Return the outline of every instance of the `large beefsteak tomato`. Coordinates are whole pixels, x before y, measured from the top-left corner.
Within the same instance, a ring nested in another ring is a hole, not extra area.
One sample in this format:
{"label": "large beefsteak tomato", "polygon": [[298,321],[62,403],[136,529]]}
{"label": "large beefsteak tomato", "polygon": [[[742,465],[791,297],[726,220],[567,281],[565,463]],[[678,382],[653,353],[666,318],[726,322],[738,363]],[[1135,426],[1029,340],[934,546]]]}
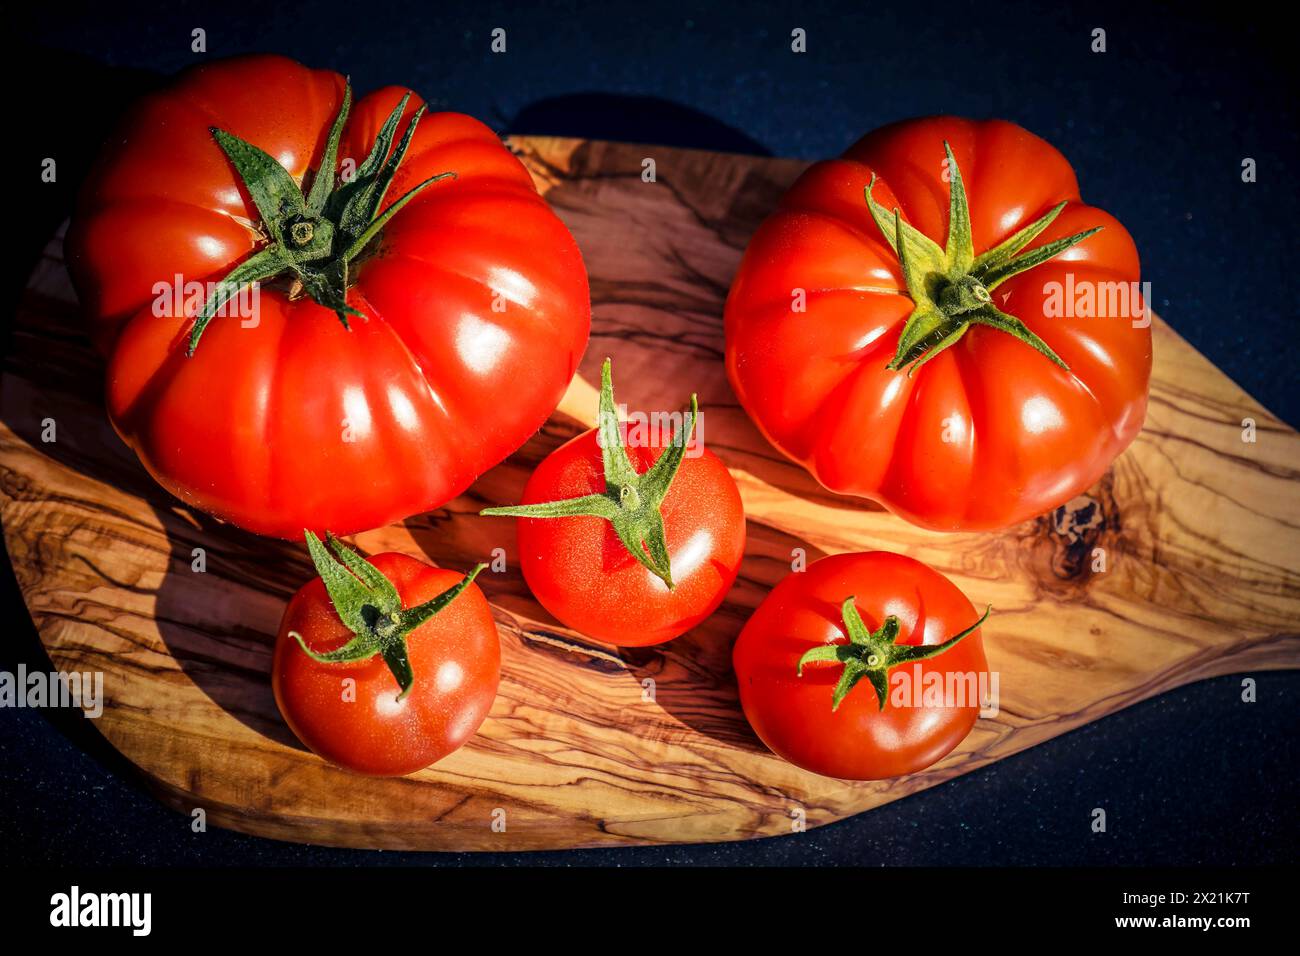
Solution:
{"label": "large beefsteak tomato", "polygon": [[107,403],[112,423],[159,483],[189,504],[259,533],[296,538],[306,528],[352,533],[439,506],[523,443],[553,411],[584,352],[591,324],[586,273],[576,242],[537,192],[528,173],[491,130],[467,115],[425,112],[420,99],[402,88],[386,87],[353,103],[344,77],[273,56],[250,56],[199,66],[136,106],[110,140],[81,197],[68,242],[69,263],[94,341],[108,357]]}
{"label": "large beefsteak tomato", "polygon": [[872,498],[913,523],[940,530],[1001,528],[1046,512],[1091,486],[1138,433],[1144,418],[1152,357],[1149,315],[1140,288],[1138,255],[1129,234],[1112,216],[1082,202],[1074,172],[1064,157],[1044,140],[1009,122],[937,117],[897,123],[864,137],[838,159],[815,164],[799,179],[751,240],[725,306],[726,356],[729,377],[743,406],[769,440],[833,491]]}

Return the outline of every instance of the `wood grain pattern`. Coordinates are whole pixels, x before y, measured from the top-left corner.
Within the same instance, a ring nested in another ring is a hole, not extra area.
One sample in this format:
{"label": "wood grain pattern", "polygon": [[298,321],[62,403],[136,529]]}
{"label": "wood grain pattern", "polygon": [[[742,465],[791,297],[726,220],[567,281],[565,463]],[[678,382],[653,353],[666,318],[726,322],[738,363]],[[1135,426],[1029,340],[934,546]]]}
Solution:
{"label": "wood grain pattern", "polygon": [[[622,399],[635,409],[675,408],[695,388],[707,418],[706,441],[733,470],[751,520],[742,575],[723,608],[699,629],[663,647],[621,650],[597,645],[562,627],[535,603],[515,570],[480,581],[494,606],[503,644],[503,681],[492,715],[472,743],[431,769],[400,780],[370,780],[330,767],[298,746],[278,716],[268,680],[272,641],[285,600],[312,573],[303,547],[256,538],[182,507],[154,484],[109,427],[101,405],[103,367],[81,336],[57,238],[33,278],[18,313],[0,395],[0,518],[18,582],[55,668],[105,672],[106,711],[96,724],[166,802],[185,812],[203,806],[210,822],[272,837],[338,845],[456,850],[497,850],[741,839],[789,832],[796,809],[815,827],[969,771],[1176,685],[1224,673],[1299,666],[1300,439],[1157,319],[1152,401],[1145,431],[1097,487],[1062,510],[999,535],[930,533],[911,527],[874,506],[835,497],[765,444],[739,408],[723,374],[721,310],[747,236],[803,167],[801,162],[531,137],[513,143],[584,250],[592,282],[595,327],[586,359],[559,410],[529,444],[438,511],[356,537],[367,551],[397,549],[462,569],[499,546],[515,557],[512,525],[473,517],[482,506],[517,501],[527,475],[547,452],[594,422],[599,361],[615,356]],[[1001,714],[978,724],[960,749],[925,773],[882,783],[848,783],[807,774],[769,755],[750,732],[738,707],[729,649],[746,616],[788,569],[794,547],[809,556],[882,547],[910,554],[947,573],[978,605],[990,601],[999,611],[983,631],[990,665],[1000,673]],[[655,157],[659,181],[641,182],[641,159]],[[1090,571],[1095,547],[1109,552],[1107,573]],[[207,551],[207,573],[191,572],[192,548]],[[1245,418],[1256,421],[1257,442],[1241,441]],[[40,440],[44,420],[56,421],[57,441]],[[491,828],[497,809],[505,810],[506,831]],[[646,677],[655,681],[654,700],[642,696]]]}

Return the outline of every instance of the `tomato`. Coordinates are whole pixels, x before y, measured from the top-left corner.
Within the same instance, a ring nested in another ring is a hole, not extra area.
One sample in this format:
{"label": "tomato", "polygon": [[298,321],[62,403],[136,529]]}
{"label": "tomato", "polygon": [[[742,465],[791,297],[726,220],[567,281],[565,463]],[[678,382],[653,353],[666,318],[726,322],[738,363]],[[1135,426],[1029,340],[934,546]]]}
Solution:
{"label": "tomato", "polygon": [[888,551],[831,555],[785,577],[761,603],[743,629],[732,652],[742,707],[754,731],[773,752],[802,768],[831,777],[858,780],[880,779],[919,771],[946,755],[970,733],[989,685],[989,674],[978,626],[982,621],[969,601],[945,576],[917,561]]}
{"label": "tomato", "polygon": [[1133,240],[1114,217],[1081,201],[1075,174],[1063,156],[1049,144],[1012,123],[937,117],[897,123],[864,137],[838,159],[813,165],[751,239],[725,308],[726,362],[731,383],[743,406],[769,440],[832,491],[871,498],[913,523],[938,530],[999,529],[1046,512],[1093,485],[1143,424],[1152,359],[1151,336]]}
{"label": "tomato", "polygon": [[67,240],[71,271],[95,342],[108,358],[107,405],[114,426],[159,483],[188,504],[256,532],[290,539],[307,527],[349,534],[440,506],[521,445],[555,409],[585,350],[591,320],[586,274],[576,243],[536,190],[527,171],[486,125],[458,113],[425,114],[420,98],[399,87],[383,88],[352,104],[343,76],[272,56],[249,56],[198,66],[137,106],[112,138],[84,190]]}
{"label": "tomato", "polygon": [[335,559],[309,531],[308,544],[320,575],[301,588],[287,605],[275,646],[272,682],[276,701],[288,725],[306,746],[325,759],[359,773],[386,776],[414,773],[456,750],[476,732],[492,706],[499,682],[500,652],[496,628],[488,602],[473,581],[483,564],[467,575],[433,567],[400,553],[383,553],[366,560],[331,536]]}
{"label": "tomato", "polygon": [[662,643],[694,627],[716,609],[735,580],[743,556],[745,533],[743,506],[735,482],[719,458],[699,443],[687,450],[696,424],[697,399],[671,436],[653,427],[620,428],[613,398],[610,361],[604,362],[598,427],[571,440],[543,460],[525,485],[522,505],[487,509],[482,514],[518,516],[518,549],[524,577],[539,602],[561,622],[589,636],[619,646],[642,646]]}

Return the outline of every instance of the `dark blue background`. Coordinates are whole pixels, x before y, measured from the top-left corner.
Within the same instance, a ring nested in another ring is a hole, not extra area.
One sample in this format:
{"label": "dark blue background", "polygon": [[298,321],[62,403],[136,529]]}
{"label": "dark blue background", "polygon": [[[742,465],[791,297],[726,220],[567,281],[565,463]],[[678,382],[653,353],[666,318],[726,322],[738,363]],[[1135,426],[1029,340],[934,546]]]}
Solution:
{"label": "dark blue background", "polygon": [[[1287,265],[1297,246],[1295,57],[1279,27],[1243,19],[1254,9],[1042,4],[748,4],[736,9],[657,3],[441,5],[424,3],[172,4],[145,13],[119,4],[49,4],[20,12],[26,44],[9,66],[22,122],[9,131],[22,158],[60,155],[79,174],[93,141],[128,97],[199,58],[189,50],[191,28],[207,30],[209,56],[268,50],[348,73],[359,91],[390,82],[414,86],[436,107],[473,113],[503,132],[564,134],[811,158],[836,154],[866,130],[905,116],[942,112],[1011,118],[1055,143],[1075,164],[1085,199],[1114,213],[1134,234],[1159,313],[1212,360],[1287,422],[1300,422],[1295,386],[1296,280]],[[1295,861],[1300,842],[1293,795],[1300,762],[1300,674],[1259,675],[1259,703],[1242,704],[1238,677],[1183,688],[923,794],[808,834],[737,845],[485,857],[358,852],[294,846],[218,831],[199,835],[140,790],[122,761],[81,720],[21,711],[0,712],[0,847],[10,859],[92,862],[285,863],[450,861],[592,863],[1234,863]],[[67,184],[32,201],[30,220],[40,239],[66,214]],[[29,622],[16,603],[13,630],[0,661],[40,660]],[[507,29],[508,53],[491,55],[488,34],[497,26]],[[1109,833],[1090,833],[1091,809],[1108,809]],[[807,30],[808,53],[790,53],[792,28]],[[1108,53],[1090,52],[1094,27],[1107,29]],[[1244,157],[1258,161],[1258,182],[1240,181]]]}

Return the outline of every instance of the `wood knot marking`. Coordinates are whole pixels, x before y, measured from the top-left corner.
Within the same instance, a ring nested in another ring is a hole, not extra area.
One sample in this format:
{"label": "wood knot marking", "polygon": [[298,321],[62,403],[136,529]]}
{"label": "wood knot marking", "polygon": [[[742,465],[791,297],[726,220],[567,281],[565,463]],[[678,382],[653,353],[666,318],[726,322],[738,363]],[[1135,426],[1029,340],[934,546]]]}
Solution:
{"label": "wood knot marking", "polygon": [[1115,557],[1114,551],[1119,529],[1119,516],[1111,491],[1111,479],[1108,474],[1092,493],[1079,495],[1059,506],[1051,513],[1041,518],[1039,523],[1050,546],[1050,567],[1057,580],[1086,583],[1094,574],[1108,572]]}
{"label": "wood knot marking", "polygon": [[1081,495],[1060,506],[1052,513],[1053,529],[1055,534],[1064,538],[1072,544],[1084,539],[1104,525],[1101,504],[1097,499],[1087,495]]}

